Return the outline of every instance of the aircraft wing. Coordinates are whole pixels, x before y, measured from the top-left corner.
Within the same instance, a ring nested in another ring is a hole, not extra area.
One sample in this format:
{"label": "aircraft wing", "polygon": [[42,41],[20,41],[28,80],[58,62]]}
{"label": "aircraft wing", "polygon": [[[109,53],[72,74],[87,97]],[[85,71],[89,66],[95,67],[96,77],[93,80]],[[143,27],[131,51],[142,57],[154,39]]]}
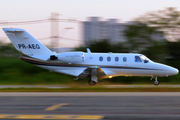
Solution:
{"label": "aircraft wing", "polygon": [[83,72],[76,77],[80,78],[84,78],[91,77],[92,74],[97,74],[95,75],[99,78],[97,79],[102,79],[107,77],[107,75],[100,67],[96,66],[91,66],[87,68],[86,68]]}

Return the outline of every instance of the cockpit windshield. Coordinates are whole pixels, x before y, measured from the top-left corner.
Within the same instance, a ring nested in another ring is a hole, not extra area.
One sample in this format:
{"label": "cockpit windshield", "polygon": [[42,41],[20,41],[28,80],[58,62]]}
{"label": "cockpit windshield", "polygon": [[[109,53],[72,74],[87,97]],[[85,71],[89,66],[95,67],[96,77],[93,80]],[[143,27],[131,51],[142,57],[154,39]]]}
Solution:
{"label": "cockpit windshield", "polygon": [[148,63],[150,61],[146,56],[142,55],[140,55],[140,56],[144,63]]}

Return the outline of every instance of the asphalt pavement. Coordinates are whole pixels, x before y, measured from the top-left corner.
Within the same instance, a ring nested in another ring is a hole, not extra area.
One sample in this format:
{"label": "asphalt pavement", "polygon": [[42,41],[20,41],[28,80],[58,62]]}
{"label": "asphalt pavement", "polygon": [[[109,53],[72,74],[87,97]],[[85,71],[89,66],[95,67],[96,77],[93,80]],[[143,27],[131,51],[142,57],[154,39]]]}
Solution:
{"label": "asphalt pavement", "polygon": [[125,93],[81,93],[75,92],[73,93],[14,93],[0,93],[0,118],[4,120],[6,119],[10,120],[19,119],[52,119],[90,119],[119,120],[142,120],[146,119],[151,120],[180,120],[180,92],[165,93],[160,93],[162,92],[156,93],[141,93],[143,92],[138,93],[134,92],[130,93],[131,92]]}

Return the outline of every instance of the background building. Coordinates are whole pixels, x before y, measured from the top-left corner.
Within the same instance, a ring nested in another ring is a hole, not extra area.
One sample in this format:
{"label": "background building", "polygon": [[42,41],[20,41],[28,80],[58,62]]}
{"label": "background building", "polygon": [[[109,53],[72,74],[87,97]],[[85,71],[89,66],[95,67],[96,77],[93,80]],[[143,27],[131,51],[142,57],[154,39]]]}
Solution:
{"label": "background building", "polygon": [[[98,41],[106,39],[112,44],[121,43],[123,43],[125,44],[124,45],[128,46],[128,43],[126,44],[124,42],[127,42],[127,39],[125,35],[124,34],[124,30],[128,29],[127,28],[127,25],[138,25],[137,22],[133,21],[129,21],[125,23],[118,23],[118,19],[109,19],[105,21],[102,21],[100,17],[89,17],[87,21],[82,22],[82,35],[84,43],[84,47],[89,46],[90,43],[94,41]],[[163,42],[164,39],[165,41],[165,38],[163,34],[159,34],[159,31],[158,33],[154,33],[152,34],[147,38],[145,38],[141,36],[137,37],[137,36],[133,38],[135,42],[143,44],[141,47],[141,49],[147,49],[145,48],[152,45],[148,43],[146,43],[148,38],[156,41]],[[142,35],[145,33],[141,33]],[[138,32],[142,32],[142,29],[141,31]],[[138,39],[135,39],[136,38]]]}
{"label": "background building", "polygon": [[124,28],[124,24],[120,23],[119,24],[117,19],[110,19],[106,21],[101,21],[99,17],[92,17],[88,18],[88,21],[86,21],[82,22],[82,34],[85,46],[88,46],[89,43],[93,41],[97,41],[101,40],[106,39],[110,40],[110,43],[113,44],[120,42],[124,42],[125,40],[123,33]]}

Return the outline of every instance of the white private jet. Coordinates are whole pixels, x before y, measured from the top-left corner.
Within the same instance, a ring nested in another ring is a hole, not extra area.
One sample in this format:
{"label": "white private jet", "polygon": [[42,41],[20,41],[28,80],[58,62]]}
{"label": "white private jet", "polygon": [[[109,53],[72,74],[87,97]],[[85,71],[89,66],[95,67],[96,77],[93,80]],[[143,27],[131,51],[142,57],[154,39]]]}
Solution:
{"label": "white private jet", "polygon": [[20,52],[24,54],[19,58],[24,61],[35,65],[42,68],[46,69],[50,71],[76,76],[76,78],[89,78],[89,85],[94,85],[101,79],[107,78],[111,78],[117,76],[151,76],[154,80],[154,84],[156,85],[160,84],[156,77],[161,77],[165,76],[165,77],[178,74],[178,69],[162,64],[154,62],[149,59],[145,56],[141,54],[123,53],[93,53],[87,48],[87,53],[81,52],[75,52],[55,53],[50,50],[27,32],[23,29],[17,28],[3,28],[5,33],[11,41],[15,48]]}

